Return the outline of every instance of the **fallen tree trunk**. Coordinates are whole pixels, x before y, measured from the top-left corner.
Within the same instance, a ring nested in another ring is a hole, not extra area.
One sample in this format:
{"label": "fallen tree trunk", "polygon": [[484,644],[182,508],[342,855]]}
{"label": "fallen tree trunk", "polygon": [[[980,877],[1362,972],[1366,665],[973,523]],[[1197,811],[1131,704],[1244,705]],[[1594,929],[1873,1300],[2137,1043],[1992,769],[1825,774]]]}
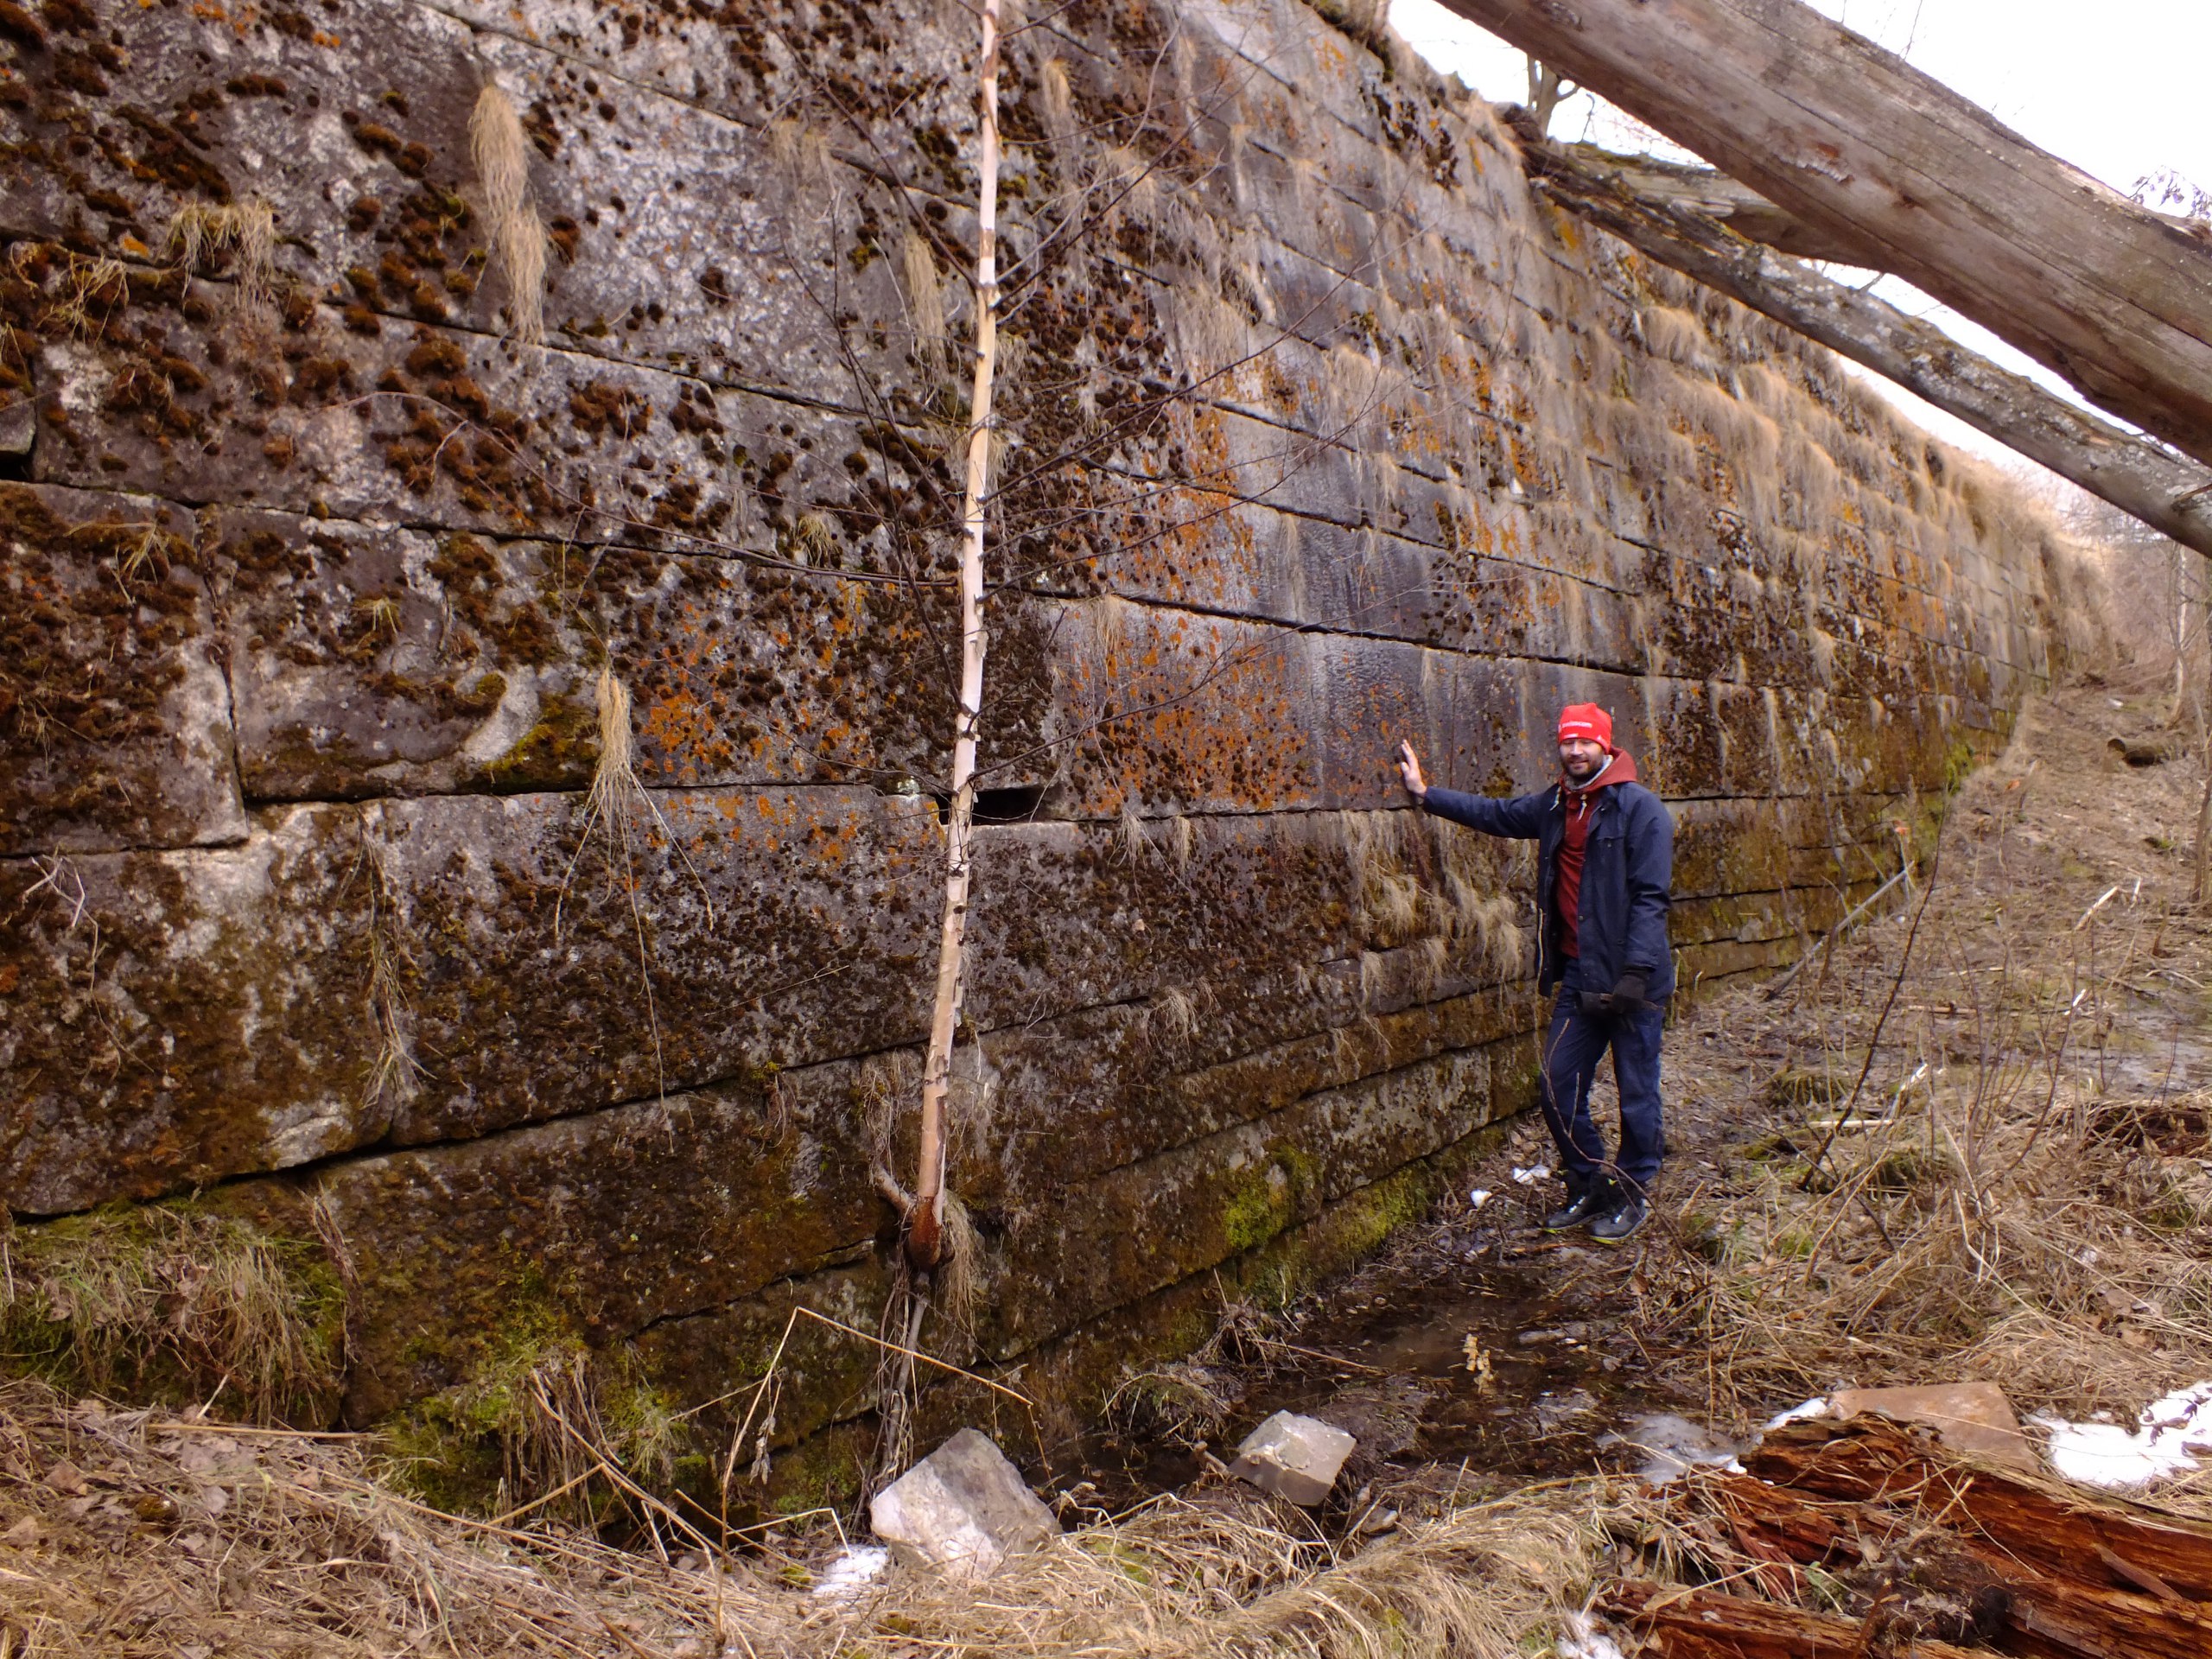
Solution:
{"label": "fallen tree trunk", "polygon": [[2212,462],[2212,248],[2033,145],[1927,74],[1795,0],[1445,0],[1451,9],[1600,92],[1805,222],[1865,250],[1859,261],[1902,275],[2062,374],[2095,404]]}
{"label": "fallen tree trunk", "polygon": [[1604,228],[1648,257],[1692,276],[1870,369],[2199,553],[2212,556],[2212,471],[2099,418],[1958,345],[1942,331],[1675,202],[1651,197],[1635,187],[1636,173],[1604,166],[1600,152],[1552,145],[1522,134],[1525,161],[1543,194],[1579,217]]}

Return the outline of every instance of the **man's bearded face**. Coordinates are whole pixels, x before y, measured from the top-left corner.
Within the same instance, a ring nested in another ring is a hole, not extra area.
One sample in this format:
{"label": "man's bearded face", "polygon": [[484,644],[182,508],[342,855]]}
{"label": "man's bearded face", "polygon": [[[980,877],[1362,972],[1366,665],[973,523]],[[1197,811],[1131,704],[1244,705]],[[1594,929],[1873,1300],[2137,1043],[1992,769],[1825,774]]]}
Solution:
{"label": "man's bearded face", "polygon": [[1567,777],[1579,782],[1593,775],[1605,765],[1609,753],[1605,745],[1593,739],[1579,737],[1561,740],[1559,747],[1562,767]]}

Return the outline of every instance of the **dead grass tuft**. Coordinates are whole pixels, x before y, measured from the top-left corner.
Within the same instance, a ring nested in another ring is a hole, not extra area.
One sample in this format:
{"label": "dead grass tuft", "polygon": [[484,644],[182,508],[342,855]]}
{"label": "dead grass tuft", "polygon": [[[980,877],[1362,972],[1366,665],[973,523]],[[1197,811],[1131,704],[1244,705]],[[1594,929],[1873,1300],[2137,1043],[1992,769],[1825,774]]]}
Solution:
{"label": "dead grass tuft", "polygon": [[[96,338],[130,302],[127,270],[119,261],[105,257],[89,257],[68,254],[41,317],[43,327],[60,328],[78,338]],[[18,254],[27,244],[16,244]]]}
{"label": "dead grass tuft", "polygon": [[634,769],[631,694],[610,667],[601,667],[594,684],[600,748],[593,778],[582,804],[583,822],[577,845],[562,880],[554,926],[558,938],[580,861],[587,849],[601,841],[610,886],[620,887],[629,909],[639,960],[640,982],[654,1054],[657,1090],[665,1093],[662,1040],[652,980],[652,953],[647,942],[640,861],[652,840],[676,852],[699,892],[709,928],[715,922],[711,895]]}
{"label": "dead grass tuft", "polygon": [[909,230],[902,240],[900,251],[901,280],[906,295],[913,351],[917,362],[931,367],[943,367],[950,358],[951,346],[941,282],[935,257],[926,239],[918,231]]}
{"label": "dead grass tuft", "polygon": [[275,297],[274,210],[267,201],[250,197],[232,204],[215,204],[194,201],[181,205],[169,224],[167,242],[188,273],[198,269],[203,258],[227,251],[232,257],[232,270],[240,308],[254,313],[266,309]]}
{"label": "dead grass tuft", "polygon": [[1448,1654],[1498,1659],[1530,1651],[1550,1635],[1589,1573],[1595,1529],[1555,1494],[1458,1510],[1361,1549],[1314,1541],[1270,1507],[1224,1493],[1217,1502],[1160,1497],[1125,1516],[1070,1534],[1052,1548],[1016,1561],[981,1598],[935,1579],[907,1578],[874,1609],[857,1610],[852,1635],[873,1634],[868,1621],[887,1614],[924,1650],[957,1654],[1208,1656],[1303,1655],[1319,1659],[1373,1659],[1383,1654]]}
{"label": "dead grass tuft", "polygon": [[1528,946],[1518,925],[1519,906],[1485,861],[1490,855],[1472,836],[1440,833],[1433,820],[1424,837],[1420,821],[1403,812],[1344,814],[1343,837],[1361,938],[1373,950],[1415,947],[1422,985],[1433,989],[1456,962],[1463,972],[1477,968],[1496,980],[1510,979],[1522,971]]}
{"label": "dead grass tuft", "polygon": [[484,86],[472,111],[469,124],[470,156],[482,194],[494,260],[505,274],[508,289],[508,320],[512,338],[524,345],[543,343],[547,236],[529,189],[526,138],[512,100],[495,82]]}
{"label": "dead grass tuft", "polygon": [[121,1209],[10,1230],[0,1240],[0,1319],[11,1370],[45,1376],[62,1387],[109,1396],[209,1403],[262,1423],[324,1420],[333,1407],[344,1362],[344,1292],[336,1273],[316,1244],[273,1236],[244,1220],[181,1204]]}
{"label": "dead grass tuft", "polygon": [[1042,124],[1053,146],[1062,153],[1063,164],[1072,159],[1078,134],[1071,86],[1065,62],[1056,56],[1046,59],[1039,67],[1039,75]]}

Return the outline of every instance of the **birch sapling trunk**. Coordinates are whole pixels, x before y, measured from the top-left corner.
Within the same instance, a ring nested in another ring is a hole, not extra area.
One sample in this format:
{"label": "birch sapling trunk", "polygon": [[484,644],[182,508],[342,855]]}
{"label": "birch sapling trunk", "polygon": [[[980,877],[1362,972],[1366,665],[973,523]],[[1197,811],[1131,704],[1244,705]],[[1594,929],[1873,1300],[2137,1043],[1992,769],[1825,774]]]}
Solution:
{"label": "birch sapling trunk", "polygon": [[1001,49],[999,0],[982,0],[979,76],[979,186],[975,296],[975,352],[959,571],[961,616],[961,683],[955,729],[944,910],[929,1045],[921,1084],[918,1179],[907,1221],[906,1248],[911,1267],[925,1273],[941,1264],[947,1249],[944,1218],[947,1103],[953,1049],[962,1001],[964,932],[970,886],[976,764],[987,638],[982,617],[985,512],[990,457],[990,428],[995,355],[995,219],[999,168],[998,83]]}

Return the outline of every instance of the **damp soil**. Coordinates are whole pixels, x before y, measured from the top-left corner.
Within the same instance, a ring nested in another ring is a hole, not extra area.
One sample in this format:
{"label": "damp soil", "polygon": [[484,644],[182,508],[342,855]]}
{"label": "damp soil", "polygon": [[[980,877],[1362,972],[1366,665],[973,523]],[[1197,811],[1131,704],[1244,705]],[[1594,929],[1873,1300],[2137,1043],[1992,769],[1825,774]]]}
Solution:
{"label": "damp soil", "polygon": [[1359,1443],[1338,1496],[1343,1502],[1412,1481],[1475,1495],[1610,1471],[1643,1469],[1672,1448],[1698,1407],[1660,1383],[1626,1314],[1637,1249],[1599,1245],[1583,1235],[1543,1235],[1534,1216],[1558,1198],[1540,1183],[1524,1199],[1497,1197],[1427,1227],[1391,1255],[1335,1283],[1262,1333],[1235,1343],[1241,1357],[1205,1363],[1203,1375],[1234,1406],[1208,1433],[1143,1412],[1089,1443],[1084,1476],[1107,1501],[1128,1502],[1201,1482],[1258,1423],[1279,1409],[1313,1415],[1352,1433]]}

